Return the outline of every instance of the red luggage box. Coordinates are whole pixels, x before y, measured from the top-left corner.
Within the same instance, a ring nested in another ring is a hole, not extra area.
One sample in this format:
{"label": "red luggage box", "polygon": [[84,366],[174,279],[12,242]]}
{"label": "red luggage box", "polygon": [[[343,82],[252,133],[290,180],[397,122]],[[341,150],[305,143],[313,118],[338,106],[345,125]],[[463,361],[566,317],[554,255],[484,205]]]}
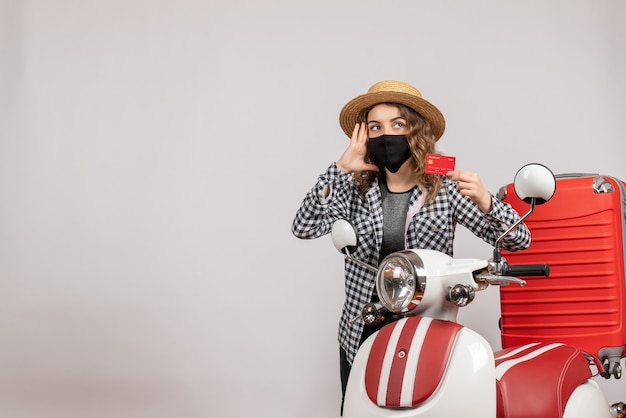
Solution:
{"label": "red luggage box", "polygon": [[[502,252],[509,264],[550,264],[550,277],[526,277],[528,285],[524,287],[514,285],[500,286],[502,346],[506,348],[532,342],[561,342],[575,345],[590,354],[604,377],[621,377],[620,359],[626,355],[626,290],[625,267],[625,202],[626,194],[624,182],[609,176],[581,174],[557,176],[557,190],[549,202],[537,206],[526,222],[532,236],[530,249],[517,252]],[[501,190],[499,197],[510,204],[523,216],[529,209],[529,205],[519,200],[511,183]]]}

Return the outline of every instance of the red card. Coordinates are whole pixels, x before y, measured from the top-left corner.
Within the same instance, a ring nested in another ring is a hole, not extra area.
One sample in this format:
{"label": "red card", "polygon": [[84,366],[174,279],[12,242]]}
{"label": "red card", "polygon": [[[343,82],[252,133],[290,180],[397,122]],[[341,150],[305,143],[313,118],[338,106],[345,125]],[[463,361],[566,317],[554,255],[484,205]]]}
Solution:
{"label": "red card", "polygon": [[425,172],[429,174],[434,174],[445,175],[446,173],[455,169],[455,165],[456,157],[450,156],[446,156],[435,154],[427,154],[426,159],[426,163]]}

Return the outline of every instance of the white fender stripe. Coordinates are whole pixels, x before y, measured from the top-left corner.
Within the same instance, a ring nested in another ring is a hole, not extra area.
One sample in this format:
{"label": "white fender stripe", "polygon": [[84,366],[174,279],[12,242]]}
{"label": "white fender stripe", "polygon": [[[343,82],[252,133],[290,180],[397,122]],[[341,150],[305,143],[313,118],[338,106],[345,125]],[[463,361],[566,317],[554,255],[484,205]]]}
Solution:
{"label": "white fender stripe", "polygon": [[424,317],[420,322],[414,334],[408,354],[403,380],[400,404],[403,407],[412,407],[415,378],[417,372],[418,362],[422,347],[425,340],[428,329],[433,319]]}
{"label": "white fender stripe", "polygon": [[499,364],[496,368],[496,379],[500,380],[505,373],[512,367],[520,363],[527,361],[536,357],[548,351],[563,345],[564,344],[558,343],[553,343],[545,346],[539,349],[535,350],[530,353],[518,358],[505,361]]}

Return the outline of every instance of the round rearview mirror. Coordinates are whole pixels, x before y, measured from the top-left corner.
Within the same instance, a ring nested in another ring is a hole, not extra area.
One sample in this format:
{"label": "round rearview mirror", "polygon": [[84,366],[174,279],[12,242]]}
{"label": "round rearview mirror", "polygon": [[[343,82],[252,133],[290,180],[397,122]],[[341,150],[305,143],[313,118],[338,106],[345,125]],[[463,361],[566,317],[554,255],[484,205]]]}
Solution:
{"label": "round rearview mirror", "polygon": [[331,236],[333,244],[338,251],[343,254],[346,249],[348,253],[352,253],[356,248],[358,239],[357,234],[355,229],[349,221],[341,219],[334,222],[331,231]]}
{"label": "round rearview mirror", "polygon": [[534,199],[536,204],[541,204],[550,200],[554,194],[556,189],[556,178],[550,169],[542,164],[532,163],[522,167],[517,173],[514,180],[514,189],[519,198],[529,204]]}

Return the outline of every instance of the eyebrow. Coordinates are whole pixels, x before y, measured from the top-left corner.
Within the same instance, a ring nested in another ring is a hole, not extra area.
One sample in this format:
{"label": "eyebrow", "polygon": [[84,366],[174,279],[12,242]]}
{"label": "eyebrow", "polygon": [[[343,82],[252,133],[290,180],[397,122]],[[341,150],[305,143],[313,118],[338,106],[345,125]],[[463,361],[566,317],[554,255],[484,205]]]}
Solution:
{"label": "eyebrow", "polygon": [[[393,118],[389,121],[393,122],[399,119],[405,120],[405,118],[401,116],[398,116]],[[368,124],[371,123],[380,123],[379,121],[375,120],[371,120],[367,122]]]}

